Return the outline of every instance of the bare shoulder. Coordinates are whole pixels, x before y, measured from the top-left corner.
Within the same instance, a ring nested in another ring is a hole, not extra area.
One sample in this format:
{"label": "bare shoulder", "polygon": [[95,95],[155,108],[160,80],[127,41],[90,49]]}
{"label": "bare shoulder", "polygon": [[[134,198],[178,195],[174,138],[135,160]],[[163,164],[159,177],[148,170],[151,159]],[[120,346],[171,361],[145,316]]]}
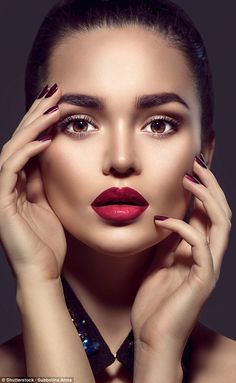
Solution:
{"label": "bare shoulder", "polygon": [[17,377],[26,376],[26,370],[25,355],[22,334],[20,334],[8,340],[4,343],[0,345],[0,376]]}
{"label": "bare shoulder", "polygon": [[218,333],[198,322],[192,334],[193,345],[192,358],[190,366],[190,377],[189,382],[192,383],[225,383],[223,382],[232,383],[236,383],[236,341]]}

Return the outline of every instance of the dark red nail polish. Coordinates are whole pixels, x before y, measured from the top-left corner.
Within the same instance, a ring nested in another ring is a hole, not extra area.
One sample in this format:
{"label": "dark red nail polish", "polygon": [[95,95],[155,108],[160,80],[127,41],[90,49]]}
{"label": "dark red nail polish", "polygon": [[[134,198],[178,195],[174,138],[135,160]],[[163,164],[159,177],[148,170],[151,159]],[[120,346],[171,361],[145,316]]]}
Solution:
{"label": "dark red nail polish", "polygon": [[37,97],[37,99],[40,99],[44,97],[48,91],[49,89],[48,85],[46,85],[42,90]]}
{"label": "dark red nail polish", "polygon": [[205,162],[206,161],[203,161],[200,157],[196,156],[195,159],[197,163],[201,166],[206,169],[208,168]]}
{"label": "dark red nail polish", "polygon": [[58,89],[58,87],[56,83],[49,89],[49,90],[46,95],[45,98],[48,98],[52,96]]}
{"label": "dark red nail polish", "polygon": [[201,153],[200,152],[200,157],[203,162],[206,163],[206,160],[203,154]]}
{"label": "dark red nail polish", "polygon": [[159,215],[155,215],[154,218],[154,220],[158,220],[163,221],[167,219],[168,219],[168,217]]}
{"label": "dark red nail polish", "polygon": [[185,176],[187,179],[194,183],[199,184],[200,184],[200,181],[198,179],[191,175],[187,173],[186,172]]}
{"label": "dark red nail polish", "polygon": [[52,113],[58,110],[59,109],[57,105],[55,106],[54,106],[50,108],[43,113],[44,115]]}
{"label": "dark red nail polish", "polygon": [[52,135],[46,135],[44,136],[37,140],[42,141],[46,141],[52,139]]}

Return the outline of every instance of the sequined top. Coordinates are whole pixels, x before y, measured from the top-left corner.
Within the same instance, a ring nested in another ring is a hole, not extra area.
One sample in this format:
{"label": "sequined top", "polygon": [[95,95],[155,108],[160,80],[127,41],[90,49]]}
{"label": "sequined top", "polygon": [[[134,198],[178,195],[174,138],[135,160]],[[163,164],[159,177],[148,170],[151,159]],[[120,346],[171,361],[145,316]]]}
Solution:
{"label": "sequined top", "polygon": [[[94,375],[95,376],[105,369],[107,367],[113,363],[116,359],[130,372],[131,376],[133,375],[134,353],[134,339],[132,329],[129,333],[114,356],[103,338],[95,324],[86,311],[66,280],[63,275],[61,277],[64,294],[68,310],[80,337]],[[183,383],[187,383],[188,367],[192,346],[191,338],[190,336],[185,348],[182,360],[184,375]]]}

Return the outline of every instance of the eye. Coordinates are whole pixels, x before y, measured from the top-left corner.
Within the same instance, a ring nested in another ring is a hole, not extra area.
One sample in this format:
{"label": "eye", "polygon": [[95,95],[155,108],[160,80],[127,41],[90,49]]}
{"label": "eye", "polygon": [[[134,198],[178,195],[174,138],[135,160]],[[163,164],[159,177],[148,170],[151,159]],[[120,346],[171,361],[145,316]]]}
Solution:
{"label": "eye", "polygon": [[177,129],[179,125],[179,121],[168,116],[154,116],[149,123],[145,125],[145,129],[146,128],[150,125],[151,133],[154,135],[159,136],[163,136],[168,135],[173,133],[178,130]]}
{"label": "eye", "polygon": [[57,124],[57,128],[62,128],[64,133],[74,136],[79,137],[87,135],[91,133],[92,132],[97,131],[97,129],[94,122],[89,116],[83,115],[73,115],[68,117],[61,121]]}

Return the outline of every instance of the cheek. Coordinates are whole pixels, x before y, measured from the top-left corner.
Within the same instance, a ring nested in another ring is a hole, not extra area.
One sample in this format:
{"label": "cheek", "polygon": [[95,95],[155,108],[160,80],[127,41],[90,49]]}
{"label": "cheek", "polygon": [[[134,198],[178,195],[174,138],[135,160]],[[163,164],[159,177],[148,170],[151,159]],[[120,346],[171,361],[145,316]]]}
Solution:
{"label": "cheek", "polygon": [[156,210],[154,214],[164,215],[177,218],[183,218],[186,212],[190,199],[190,194],[183,186],[183,177],[187,172],[191,172],[196,151],[195,147],[190,141],[188,146],[186,142],[178,143],[173,141],[173,145],[168,146],[168,149],[160,145],[159,150],[149,151],[149,164],[146,164],[150,170],[149,173],[149,178],[151,181],[153,192],[153,205]]}
{"label": "cheek", "polygon": [[[138,148],[141,170],[140,176],[127,178],[123,183],[138,189],[146,197],[150,204],[144,215],[135,224],[119,228],[115,227],[104,226],[94,214],[90,206],[93,199],[103,190],[113,185],[116,180],[112,177],[105,177],[102,172],[102,166],[105,159],[105,149],[98,145],[89,146],[84,144],[67,145],[66,140],[57,139],[40,157],[40,164],[45,190],[49,203],[63,225],[72,235],[88,245],[104,252],[120,253],[125,252],[129,249],[130,253],[152,246],[169,233],[157,233],[153,220],[155,214],[164,215],[182,219],[185,215],[190,199],[190,193],[183,188],[182,182],[185,172],[191,172],[196,149],[188,140],[173,140],[172,144],[157,143],[156,141],[140,141]],[[102,240],[106,234],[106,241]]]}
{"label": "cheek", "polygon": [[74,151],[66,147],[55,142],[51,146],[40,158],[41,171],[45,190],[48,200],[56,212],[61,210],[62,217],[65,213],[69,206],[77,207],[82,202],[88,193],[87,182],[85,181],[89,179],[90,170],[95,165],[91,163],[92,158],[86,155],[81,149]]}

